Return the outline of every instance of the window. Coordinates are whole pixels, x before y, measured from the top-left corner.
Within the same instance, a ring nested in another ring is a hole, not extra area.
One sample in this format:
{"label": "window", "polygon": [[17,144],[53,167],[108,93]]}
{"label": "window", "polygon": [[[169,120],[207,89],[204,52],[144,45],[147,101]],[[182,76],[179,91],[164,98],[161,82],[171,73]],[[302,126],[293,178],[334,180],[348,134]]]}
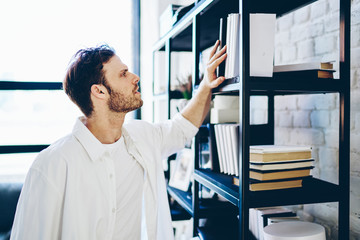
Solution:
{"label": "window", "polygon": [[89,1],[77,0],[50,1],[44,0],[16,0],[0,2],[0,31],[1,35],[0,44],[0,142],[0,181],[23,181],[28,168],[37,154],[32,153],[40,150],[71,131],[76,119],[81,113],[61,89],[61,85],[66,69],[71,58],[80,48],[91,47],[106,43],[113,47],[124,63],[128,65],[130,70],[134,69],[133,56],[134,51],[133,36],[134,31],[140,31],[133,26],[134,17],[133,4],[135,0],[120,1],[116,0]]}

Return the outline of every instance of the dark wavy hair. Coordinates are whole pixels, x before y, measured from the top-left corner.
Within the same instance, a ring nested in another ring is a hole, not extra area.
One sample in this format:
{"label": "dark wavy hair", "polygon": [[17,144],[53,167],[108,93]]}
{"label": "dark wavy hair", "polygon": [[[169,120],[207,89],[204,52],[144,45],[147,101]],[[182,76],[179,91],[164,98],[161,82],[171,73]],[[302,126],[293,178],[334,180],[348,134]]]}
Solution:
{"label": "dark wavy hair", "polygon": [[103,68],[103,64],[107,63],[115,54],[115,50],[107,45],[101,45],[101,46],[92,48],[88,48],[79,50],[73,57],[71,62],[68,68],[65,78],[63,82],[63,88],[65,92],[74,103],[78,106],[85,116],[90,117],[93,111],[93,105],[90,97],[91,87],[94,84],[102,84],[107,86],[105,75]]}

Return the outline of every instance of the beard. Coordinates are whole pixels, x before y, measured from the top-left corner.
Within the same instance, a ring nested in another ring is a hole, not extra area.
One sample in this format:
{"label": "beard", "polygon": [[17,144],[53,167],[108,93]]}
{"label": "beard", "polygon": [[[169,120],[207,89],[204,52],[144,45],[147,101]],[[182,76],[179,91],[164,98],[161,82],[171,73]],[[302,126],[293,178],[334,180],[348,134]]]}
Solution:
{"label": "beard", "polygon": [[123,94],[122,92],[111,89],[110,99],[108,101],[108,105],[110,110],[114,112],[121,113],[119,112],[126,113],[135,110],[139,108],[143,105],[143,101],[141,98],[137,98],[135,94],[136,89],[133,92],[134,94],[128,97]]}

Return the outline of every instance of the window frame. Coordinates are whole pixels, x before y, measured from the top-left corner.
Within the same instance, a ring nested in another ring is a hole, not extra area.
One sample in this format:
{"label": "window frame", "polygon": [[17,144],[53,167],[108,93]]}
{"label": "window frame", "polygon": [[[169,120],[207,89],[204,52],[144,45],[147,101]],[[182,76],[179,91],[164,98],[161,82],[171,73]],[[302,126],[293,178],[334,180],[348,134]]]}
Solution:
{"label": "window frame", "polygon": [[[132,49],[133,59],[134,73],[140,76],[140,0],[132,0],[132,12],[133,30],[131,36],[134,41],[132,41]],[[62,82],[38,82],[16,81],[4,81],[0,80],[0,91],[9,90],[30,90],[28,91],[37,90],[63,90],[62,86]],[[27,153],[34,153],[39,152],[48,147],[51,144],[42,144],[40,145],[31,144],[27,145],[0,145],[0,154]],[[140,109],[135,111],[134,117],[137,119],[141,119],[141,113]],[[140,89],[140,82],[139,87]]]}

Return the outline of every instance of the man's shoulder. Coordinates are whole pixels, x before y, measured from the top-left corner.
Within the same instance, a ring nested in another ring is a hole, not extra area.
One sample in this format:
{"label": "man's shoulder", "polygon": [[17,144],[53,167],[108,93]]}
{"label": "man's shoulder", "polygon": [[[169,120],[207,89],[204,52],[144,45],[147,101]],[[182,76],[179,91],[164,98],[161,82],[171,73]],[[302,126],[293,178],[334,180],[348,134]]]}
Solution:
{"label": "man's shoulder", "polygon": [[42,165],[49,165],[47,164],[55,165],[62,164],[66,162],[67,156],[69,154],[74,153],[74,151],[79,144],[79,143],[76,139],[72,134],[70,134],[66,136],[62,138],[61,138],[53,143],[51,145],[40,152],[34,162],[33,167],[39,167]]}

